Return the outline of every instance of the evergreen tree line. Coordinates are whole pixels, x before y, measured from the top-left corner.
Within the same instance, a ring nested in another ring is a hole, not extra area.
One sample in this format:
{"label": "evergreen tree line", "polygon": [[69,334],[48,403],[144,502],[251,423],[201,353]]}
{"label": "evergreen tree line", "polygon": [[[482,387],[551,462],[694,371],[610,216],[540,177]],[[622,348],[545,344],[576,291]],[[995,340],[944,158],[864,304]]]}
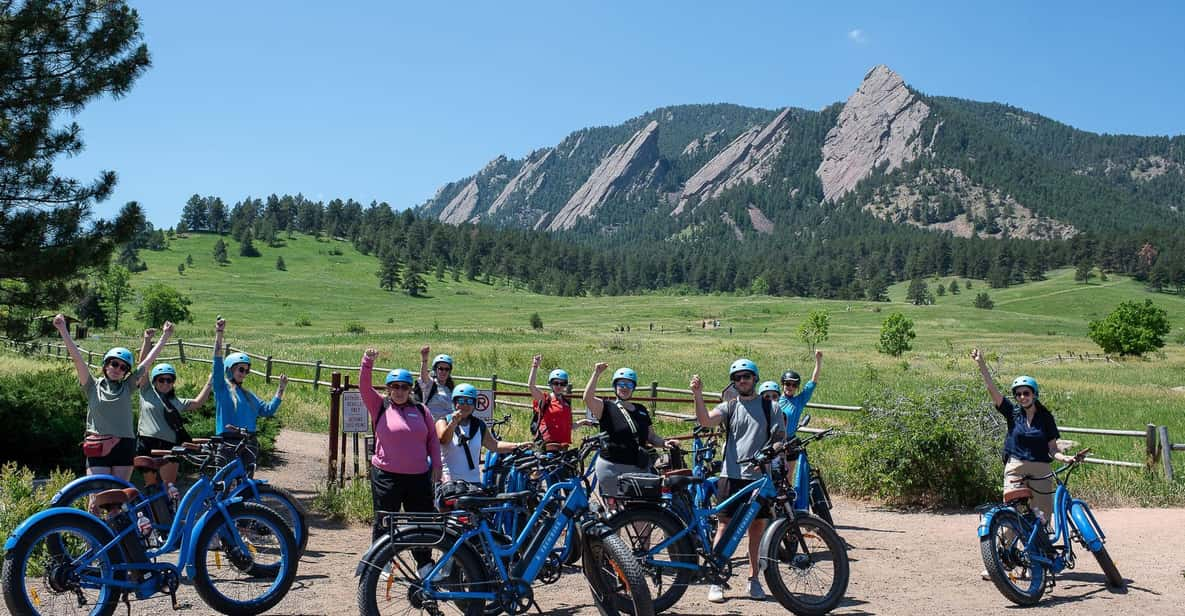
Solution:
{"label": "evergreen tree line", "polygon": [[[848,205],[822,205],[808,197],[774,209],[772,202],[786,203],[775,189],[748,184],[689,214],[685,220],[674,220],[662,204],[633,203],[630,215],[642,224],[625,224],[618,233],[595,228],[591,220],[562,235],[474,224],[450,225],[408,210],[396,212],[386,203],[373,202],[367,207],[349,198],[322,202],[289,195],[242,199],[228,209],[219,197],[192,196],[182,214],[178,229],[220,232],[246,240],[282,242],[283,233],[294,232],[349,240],[361,253],[375,255],[381,264],[375,281],[384,288],[422,294],[428,277],[508,282],[541,293],[566,296],[627,294],[648,291],[747,293],[844,299],[885,300],[889,284],[931,275],[984,279],[994,288],[1043,278],[1050,268],[1072,266],[1131,275],[1160,290],[1185,289],[1184,240],[1176,233],[1152,230],[1104,235],[1086,233],[1067,241],[961,238],[882,221]],[[760,207],[772,213],[774,233],[760,234],[749,225],[747,207]],[[735,228],[721,221],[724,213],[738,223]]]}

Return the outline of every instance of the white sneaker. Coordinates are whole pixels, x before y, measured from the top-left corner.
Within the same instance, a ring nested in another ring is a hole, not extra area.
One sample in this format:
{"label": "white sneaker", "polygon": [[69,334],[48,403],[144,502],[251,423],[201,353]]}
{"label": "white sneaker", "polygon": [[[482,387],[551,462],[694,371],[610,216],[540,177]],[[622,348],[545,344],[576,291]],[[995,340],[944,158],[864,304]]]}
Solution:
{"label": "white sneaker", "polygon": [[707,597],[708,601],[716,603],[723,603],[724,599],[723,588],[719,585],[713,585],[715,584],[709,586]]}
{"label": "white sneaker", "polygon": [[767,596],[759,580],[755,578],[749,578],[749,597],[756,600],[764,600]]}
{"label": "white sneaker", "polygon": [[981,578],[986,581],[990,581],[991,578],[989,573],[985,568],[981,573]]}

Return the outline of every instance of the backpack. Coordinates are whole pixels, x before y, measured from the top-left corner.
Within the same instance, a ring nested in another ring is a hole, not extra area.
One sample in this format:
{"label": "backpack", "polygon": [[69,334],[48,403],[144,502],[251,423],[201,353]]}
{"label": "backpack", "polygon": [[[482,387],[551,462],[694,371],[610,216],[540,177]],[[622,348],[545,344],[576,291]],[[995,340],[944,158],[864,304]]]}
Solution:
{"label": "backpack", "polygon": [[[427,407],[421,403],[417,402],[414,404],[422,413],[425,421],[429,428],[429,430],[434,432],[435,423],[432,419],[431,413]],[[382,420],[383,416],[391,405],[390,399],[384,398],[382,406],[378,415],[375,420],[374,425],[375,431]]]}
{"label": "backpack", "polygon": [[543,400],[533,400],[532,405],[532,415],[530,423],[530,433],[533,439],[540,439],[540,434],[542,419],[553,399],[553,393],[547,392]]}
{"label": "backpack", "polygon": [[425,404],[425,400],[429,400],[435,396],[437,392],[437,383],[433,379],[427,398],[424,397],[420,386],[419,379],[416,379],[413,385],[412,397],[419,404]]}
{"label": "backpack", "polygon": [[[772,434],[772,403],[761,397],[762,408],[766,421],[766,437],[765,441],[768,442]],[[730,418],[735,412],[735,406],[740,404],[740,398],[734,398],[729,400],[729,411],[728,418]],[[731,433],[730,421],[727,417],[724,424],[726,435]]]}

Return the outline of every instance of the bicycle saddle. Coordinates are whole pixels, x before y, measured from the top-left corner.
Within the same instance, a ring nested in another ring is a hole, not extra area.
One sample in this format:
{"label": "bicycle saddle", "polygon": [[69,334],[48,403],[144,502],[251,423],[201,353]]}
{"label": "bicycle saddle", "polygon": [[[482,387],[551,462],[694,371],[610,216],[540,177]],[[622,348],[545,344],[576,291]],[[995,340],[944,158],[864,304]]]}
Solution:
{"label": "bicycle saddle", "polygon": [[499,494],[494,496],[470,495],[461,496],[456,499],[456,508],[469,510],[480,509],[505,504],[514,504],[525,505],[526,500],[534,493],[530,490]]}
{"label": "bicycle saddle", "polygon": [[101,492],[95,496],[95,506],[99,508],[108,509],[120,506],[139,497],[139,491],[135,488],[125,488],[123,489],[114,489]]}

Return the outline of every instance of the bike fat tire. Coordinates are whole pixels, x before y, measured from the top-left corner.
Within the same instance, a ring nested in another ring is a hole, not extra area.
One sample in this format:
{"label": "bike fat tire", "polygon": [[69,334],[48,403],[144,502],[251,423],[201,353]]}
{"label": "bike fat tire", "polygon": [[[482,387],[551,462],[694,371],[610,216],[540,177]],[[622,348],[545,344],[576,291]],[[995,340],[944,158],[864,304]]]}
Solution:
{"label": "bike fat tire", "polygon": [[[646,565],[645,559],[648,546],[638,545],[642,539],[638,534],[645,528],[656,528],[662,531],[662,541],[684,530],[685,525],[677,515],[667,510],[648,508],[626,508],[605,522],[630,548],[651,585],[651,591],[655,613],[664,612],[677,603],[685,593],[694,571],[678,568],[665,568]],[[690,538],[686,535],[670,545],[660,558],[676,562],[696,563],[698,558]],[[630,604],[620,597],[622,611],[628,612]]]}
{"label": "bike fat tire", "polygon": [[635,616],[652,616],[656,613],[644,572],[630,549],[621,538],[615,535],[607,535],[599,539],[589,539],[583,549],[583,570],[589,584],[595,606],[603,616],[618,616],[623,613]]}
{"label": "bike fat tire", "polygon": [[257,486],[259,493],[259,502],[279,514],[285,521],[293,533],[297,546],[297,554],[303,556],[309,540],[309,526],[307,522],[307,511],[301,502],[286,489],[268,484],[261,484]]}
{"label": "bike fat tire", "polygon": [[1118,570],[1105,546],[1094,552],[1093,554],[1104,573],[1109,587],[1116,589],[1120,589],[1124,587],[1126,583]]}
{"label": "bike fat tire", "polygon": [[563,562],[564,565],[573,566],[581,561],[584,540],[583,533],[578,523],[571,522],[569,528],[565,533],[567,536],[566,541],[569,547],[567,556]]}
{"label": "bike fat tire", "polygon": [[[825,614],[835,609],[845,596],[849,581],[850,570],[846,544],[831,525],[812,515],[798,514],[784,524],[773,523],[765,532],[774,533],[763,544],[768,545],[768,552],[762,556],[765,560],[764,576],[768,586],[781,605],[795,614],[809,616],[815,616]],[[818,599],[809,599],[790,587],[782,576],[783,569],[798,577],[802,571],[815,571],[816,564],[825,561],[832,563],[831,579],[825,582],[827,590]],[[817,539],[822,542],[825,553],[804,554],[802,548],[807,539]]]}
{"label": "bike fat tire", "polygon": [[[988,535],[980,539],[980,549],[984,566],[997,590],[1009,600],[1018,605],[1029,606],[1037,604],[1044,593],[1046,571],[1039,565],[1029,568],[1029,583],[1027,588],[1019,587],[1009,574],[1017,567],[1012,567],[1004,560],[1018,558],[1023,550],[1024,525],[1019,515],[1013,510],[1005,509],[996,511],[991,520]],[[1001,536],[1001,533],[1011,534],[1011,537]],[[1006,540],[1008,545],[1001,545]]]}
{"label": "bike fat tire", "polygon": [[[94,549],[100,547],[113,540],[114,536],[110,529],[92,520],[72,516],[68,519],[57,516],[49,516],[27,529],[13,549],[6,552],[3,563],[3,571],[0,575],[0,589],[9,612],[14,616],[37,616],[42,614],[30,599],[24,571],[38,540],[45,538],[47,546],[59,542],[51,541],[48,536],[56,530],[70,530],[89,537],[88,541]],[[89,616],[110,616],[116,609],[120,594],[119,588],[104,586]],[[114,570],[113,565],[126,561],[121,549],[118,545],[105,553],[107,557],[99,563],[101,577],[123,580],[127,572]],[[50,550],[50,556],[58,556],[54,552]]]}
{"label": "bike fat tire", "polygon": [[[361,616],[379,616],[383,614],[406,614],[416,612],[417,608],[408,601],[408,594],[413,591],[412,585],[418,588],[418,579],[414,581],[403,577],[398,591],[390,591],[393,596],[397,595],[404,600],[393,605],[394,609],[383,610],[378,603],[378,591],[388,583],[383,578],[384,568],[376,563],[389,563],[397,558],[415,568],[412,544],[422,543],[431,544],[440,538],[439,533],[414,531],[399,534],[400,543],[389,543],[373,556],[373,565],[364,567],[358,584],[357,601]],[[463,547],[454,554],[454,572],[458,566],[466,578],[473,581],[453,591],[465,590],[473,592],[495,590],[495,585],[487,581],[486,571],[479,558],[469,547]],[[465,616],[483,616],[486,604],[483,600],[467,600],[441,604],[442,609],[445,605],[456,609],[445,613],[459,613]],[[435,546],[445,552],[452,546]],[[387,574],[396,580],[396,571]]]}
{"label": "bike fat tire", "polygon": [[207,554],[212,540],[217,533],[226,538],[229,531],[227,521],[219,514],[215,513],[199,534],[193,556],[195,569],[192,586],[207,605],[218,612],[232,616],[254,616],[269,610],[282,600],[294,581],[298,564],[295,540],[287,524],[279,514],[264,506],[254,502],[242,501],[227,506],[231,526],[236,534],[240,520],[249,525],[262,525],[281,542],[281,561],[278,566],[256,566],[244,568],[238,565],[234,565],[248,575],[254,575],[251,570],[258,567],[267,571],[258,575],[262,579],[271,580],[271,584],[262,595],[247,600],[237,601],[224,595],[214,584],[210,576]]}

